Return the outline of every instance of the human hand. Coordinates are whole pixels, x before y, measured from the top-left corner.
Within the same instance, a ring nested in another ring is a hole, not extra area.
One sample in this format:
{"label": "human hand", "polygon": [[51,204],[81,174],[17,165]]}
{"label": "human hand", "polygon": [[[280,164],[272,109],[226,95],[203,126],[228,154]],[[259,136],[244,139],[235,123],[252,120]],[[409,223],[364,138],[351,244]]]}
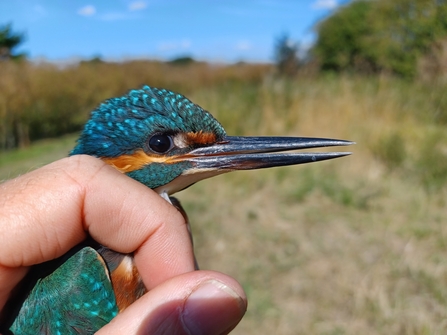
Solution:
{"label": "human hand", "polygon": [[89,156],[74,156],[58,161],[0,185],[0,239],[2,243],[0,255],[0,311],[5,304],[11,291],[26,274],[30,266],[59,257],[86,238],[88,234],[99,243],[121,253],[133,252],[137,268],[149,292],[121,313],[102,329],[97,334],[123,333],[130,334],[225,334],[235,327],[245,313],[247,301],[242,288],[235,280],[223,274],[210,271],[194,271],[193,250],[185,222],[181,214],[157,194],[141,184],[123,175],[101,161]]}

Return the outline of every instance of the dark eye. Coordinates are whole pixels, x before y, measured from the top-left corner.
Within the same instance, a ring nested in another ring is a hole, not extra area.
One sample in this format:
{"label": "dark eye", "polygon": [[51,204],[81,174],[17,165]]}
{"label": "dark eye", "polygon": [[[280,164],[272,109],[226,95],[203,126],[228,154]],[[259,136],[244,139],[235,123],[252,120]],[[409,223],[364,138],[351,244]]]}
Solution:
{"label": "dark eye", "polygon": [[165,153],[171,149],[172,145],[172,140],[170,136],[165,134],[157,134],[152,136],[149,140],[149,148],[153,151],[157,153]]}

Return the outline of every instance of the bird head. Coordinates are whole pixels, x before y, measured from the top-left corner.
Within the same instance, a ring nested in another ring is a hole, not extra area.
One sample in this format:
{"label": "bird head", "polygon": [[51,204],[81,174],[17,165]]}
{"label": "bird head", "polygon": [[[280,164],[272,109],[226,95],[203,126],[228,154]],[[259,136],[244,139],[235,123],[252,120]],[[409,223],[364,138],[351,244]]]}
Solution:
{"label": "bird head", "polygon": [[209,113],[182,95],[167,90],[145,86],[139,90],[133,90],[124,96],[107,100],[94,110],[81,135],[76,146],[70,154],[86,154],[100,158],[120,171],[160,193],[172,194],[183,189],[200,180],[234,170],[245,170],[299,164],[335,158],[349,154],[345,152],[313,153],[277,153],[284,151],[300,149],[353,144],[349,141],[315,138],[285,137],[244,137],[228,136],[219,122]]}

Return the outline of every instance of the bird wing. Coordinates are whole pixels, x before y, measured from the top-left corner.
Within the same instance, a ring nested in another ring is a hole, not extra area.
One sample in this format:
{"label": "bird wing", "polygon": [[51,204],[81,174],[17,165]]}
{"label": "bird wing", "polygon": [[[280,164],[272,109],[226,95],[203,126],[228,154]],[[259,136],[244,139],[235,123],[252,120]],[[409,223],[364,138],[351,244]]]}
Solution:
{"label": "bird wing", "polygon": [[43,278],[39,279],[23,304],[10,330],[15,334],[92,334],[112,320],[119,313],[107,268],[102,258],[97,251],[90,247],[84,247],[72,256],[52,273]]}

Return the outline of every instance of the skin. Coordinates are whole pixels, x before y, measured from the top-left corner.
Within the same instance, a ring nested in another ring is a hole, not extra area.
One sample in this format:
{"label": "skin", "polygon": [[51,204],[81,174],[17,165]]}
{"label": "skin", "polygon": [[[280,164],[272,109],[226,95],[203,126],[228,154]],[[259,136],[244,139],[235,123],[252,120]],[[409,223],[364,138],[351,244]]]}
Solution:
{"label": "skin", "polygon": [[194,271],[193,250],[184,219],[176,209],[153,191],[112,168],[100,160],[89,156],[78,155],[60,160],[17,178],[0,184],[0,239],[2,243],[0,255],[0,310],[4,305],[12,289],[23,278],[30,266],[59,257],[84,239],[89,234],[98,242],[114,250],[124,253],[134,252],[136,265],[149,292],[116,317],[112,322],[100,330],[98,334],[122,333],[131,334],[226,334],[235,327],[245,313],[247,302],[243,289],[234,279],[221,273],[210,271]]}

